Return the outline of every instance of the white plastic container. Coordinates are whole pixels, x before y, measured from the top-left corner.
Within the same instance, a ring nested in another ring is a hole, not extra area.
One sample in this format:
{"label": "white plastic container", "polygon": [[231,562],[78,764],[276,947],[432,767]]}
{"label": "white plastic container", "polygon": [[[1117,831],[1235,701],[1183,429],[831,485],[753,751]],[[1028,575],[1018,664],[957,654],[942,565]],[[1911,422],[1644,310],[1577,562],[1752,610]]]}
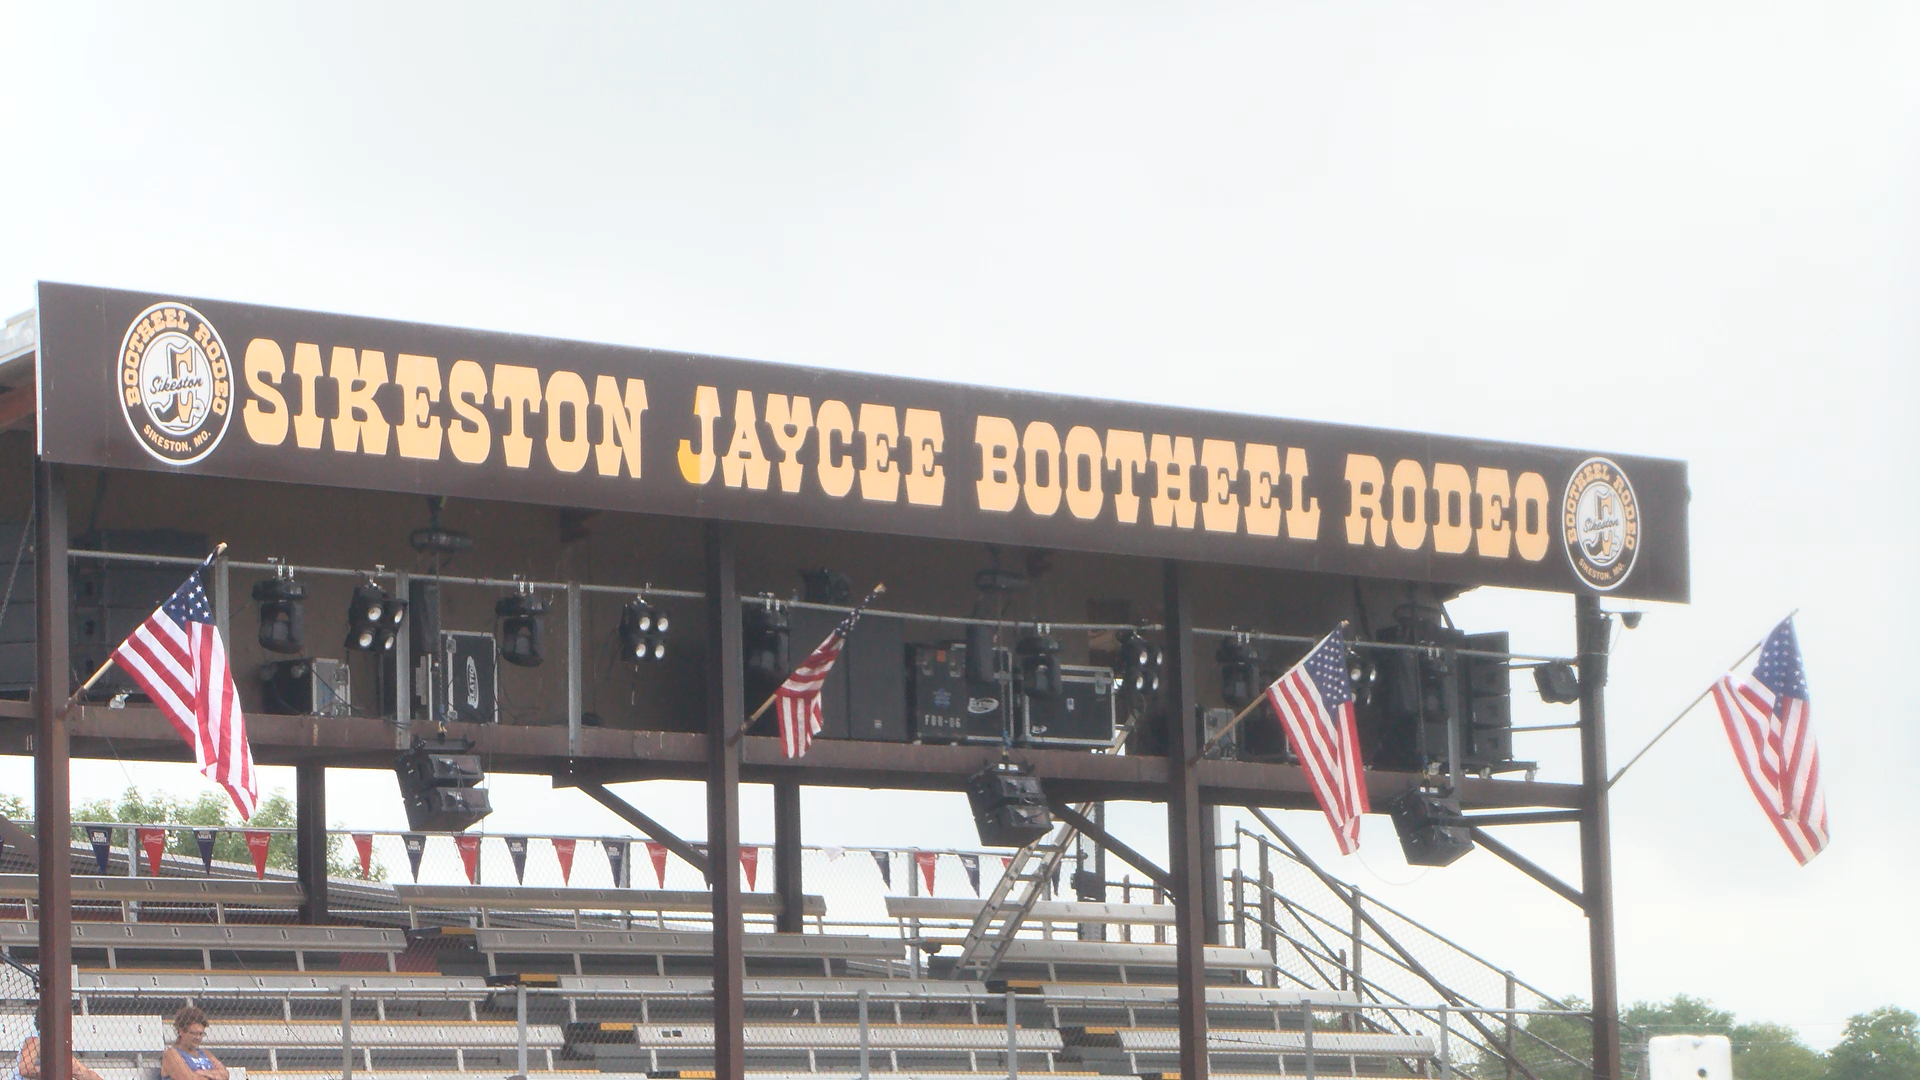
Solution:
{"label": "white plastic container", "polygon": [[1712,1035],[1669,1035],[1650,1038],[1648,1044],[1649,1080],[1733,1080],[1730,1040],[1726,1036]]}

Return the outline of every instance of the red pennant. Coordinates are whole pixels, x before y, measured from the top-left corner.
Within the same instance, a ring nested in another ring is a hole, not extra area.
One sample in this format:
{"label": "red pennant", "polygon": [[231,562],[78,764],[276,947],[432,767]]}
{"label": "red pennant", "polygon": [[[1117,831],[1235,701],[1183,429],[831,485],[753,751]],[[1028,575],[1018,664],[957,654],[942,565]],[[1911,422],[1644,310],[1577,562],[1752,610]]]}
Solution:
{"label": "red pennant", "polygon": [[457,834],[455,839],[469,883],[476,884],[477,880],[480,836],[471,834]]}
{"label": "red pennant", "polygon": [[271,838],[271,833],[259,830],[245,830],[244,835],[256,869],[257,877],[264,880]]}
{"label": "red pennant", "polygon": [[1010,869],[1011,857],[1002,855],[1004,856],[1000,856],[1003,866],[1003,871]]}
{"label": "red pennant", "polygon": [[563,879],[563,884],[570,884],[570,876],[574,858],[576,844],[576,840],[571,838],[555,838],[551,840],[559,861]]}
{"label": "red pennant", "polygon": [[657,880],[659,887],[664,888],[664,874],[667,860],[668,850],[665,844],[657,841],[648,840],[646,846],[649,856],[656,873]]}
{"label": "red pennant", "polygon": [[358,852],[363,880],[370,880],[370,874],[372,855],[373,835],[369,833],[355,833],[352,837]]}
{"label": "red pennant", "polygon": [[741,846],[739,853],[741,866],[747,880],[748,891],[753,891],[756,887],[757,866],[759,850],[757,846]]}
{"label": "red pennant", "polygon": [[934,884],[938,853],[922,851],[914,851],[914,858],[920,869],[929,896],[933,895],[935,891]]}
{"label": "red pennant", "polygon": [[161,862],[165,844],[165,830],[157,828],[139,828],[137,832],[140,846],[146,852],[151,876],[158,877],[160,873]]}

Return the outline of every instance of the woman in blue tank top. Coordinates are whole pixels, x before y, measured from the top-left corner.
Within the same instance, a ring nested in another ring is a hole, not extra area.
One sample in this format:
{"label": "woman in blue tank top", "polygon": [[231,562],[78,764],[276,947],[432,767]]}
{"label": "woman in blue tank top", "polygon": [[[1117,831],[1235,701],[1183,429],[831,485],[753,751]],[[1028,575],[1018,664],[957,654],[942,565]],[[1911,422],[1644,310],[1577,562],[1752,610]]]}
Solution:
{"label": "woman in blue tank top", "polygon": [[208,1018],[200,1008],[189,1006],[180,1010],[172,1020],[178,1039],[162,1054],[161,1071],[166,1080],[228,1080],[228,1070],[215,1056],[201,1047],[208,1028]]}

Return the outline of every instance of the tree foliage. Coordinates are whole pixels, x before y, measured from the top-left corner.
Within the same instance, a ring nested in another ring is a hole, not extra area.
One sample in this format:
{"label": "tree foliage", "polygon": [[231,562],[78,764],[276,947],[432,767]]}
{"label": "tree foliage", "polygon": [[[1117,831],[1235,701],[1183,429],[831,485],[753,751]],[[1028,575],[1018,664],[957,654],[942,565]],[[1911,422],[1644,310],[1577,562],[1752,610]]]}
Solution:
{"label": "tree foliage", "polygon": [[[213,858],[248,865],[253,861],[242,828],[292,828],[296,817],[294,805],[284,792],[276,791],[265,798],[245,826],[233,823],[231,802],[223,791],[204,791],[191,800],[167,793],[146,796],[130,785],[116,801],[102,798],[79,803],[72,810],[73,821],[146,825],[167,824],[217,829]],[[343,837],[335,835],[328,838],[328,873],[336,877],[359,877],[358,857],[347,854]],[[286,870],[295,869],[295,839],[291,831],[270,834],[267,863],[271,867]],[[169,853],[198,859],[200,850],[191,831],[168,830],[166,849]],[[114,830],[112,844],[123,848],[129,838],[126,830]],[[373,868],[373,880],[386,880],[386,868],[378,863]],[[84,830],[76,826],[74,840],[85,842]]]}
{"label": "tree foliage", "polygon": [[1893,1006],[1887,1006],[1850,1018],[1843,1039],[1827,1054],[1828,1080],[1920,1080],[1920,1034],[1915,1013]]}

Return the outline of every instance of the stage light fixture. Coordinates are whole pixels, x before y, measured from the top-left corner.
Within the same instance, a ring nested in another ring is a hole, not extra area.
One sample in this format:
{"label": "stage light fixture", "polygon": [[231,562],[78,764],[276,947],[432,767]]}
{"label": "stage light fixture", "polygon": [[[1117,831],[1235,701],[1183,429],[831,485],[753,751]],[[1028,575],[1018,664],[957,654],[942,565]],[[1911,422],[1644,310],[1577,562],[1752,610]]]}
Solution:
{"label": "stage light fixture", "polygon": [[1019,848],[1046,837],[1053,827],[1051,813],[1039,780],[1016,763],[1000,762],[989,766],[968,779],[967,793],[982,846]]}
{"label": "stage light fixture", "polygon": [[497,635],[501,659],[518,666],[529,667],[539,666],[544,661],[544,618],[549,606],[533,594],[531,584],[523,581],[517,583],[516,591],[496,601]]}
{"label": "stage light fixture", "polygon": [[258,640],[261,647],[269,652],[291,654],[301,652],[304,642],[304,602],[308,596],[306,587],[292,578],[290,568],[276,560],[269,560],[275,563],[274,576],[256,583],[251,590],[252,599],[259,603],[259,627]]}
{"label": "stage light fixture", "polygon": [[1117,636],[1119,662],[1116,677],[1120,686],[1139,694],[1150,695],[1159,692],[1164,661],[1164,651],[1134,630],[1123,630]]}
{"label": "stage light fixture", "polygon": [[1058,655],[1062,647],[1060,641],[1040,627],[1036,633],[1022,637],[1016,648],[1019,677],[1019,689],[1028,696],[1046,699],[1058,697],[1062,691],[1062,672]]}
{"label": "stage light fixture", "polygon": [[411,532],[409,539],[410,544],[418,553],[431,557],[436,568],[443,566],[459,554],[471,549],[473,542],[470,536],[464,532],[441,526],[440,515],[446,500],[444,496],[429,496],[428,501],[429,525]]}
{"label": "stage light fixture", "polygon": [[390,652],[405,620],[408,606],[406,601],[393,598],[370,577],[364,584],[355,587],[348,615],[349,631],[344,644],[350,650],[369,652]]}
{"label": "stage light fixture", "polygon": [[787,612],[769,597],[762,605],[749,607],[744,611],[744,665],[749,678],[769,684],[778,684],[788,673],[790,627]]}
{"label": "stage light fixture", "polygon": [[1221,690],[1224,703],[1237,712],[1252,702],[1262,690],[1259,667],[1260,657],[1249,635],[1237,632],[1223,639],[1216,652],[1216,660],[1221,666]]}
{"label": "stage light fixture", "polygon": [[465,740],[418,741],[397,759],[395,768],[411,830],[460,832],[492,812],[488,790],[476,786],[486,778],[479,758],[470,753],[473,744]]}
{"label": "stage light fixture", "polygon": [[1374,660],[1357,652],[1350,651],[1348,661],[1348,675],[1356,706],[1364,708],[1371,704],[1380,680],[1380,667]]}
{"label": "stage light fixture", "polygon": [[1469,826],[1461,813],[1458,798],[1416,788],[1406,792],[1392,803],[1390,811],[1407,864],[1440,867],[1450,865],[1474,849]]}
{"label": "stage light fixture", "polygon": [[619,632],[624,658],[636,662],[663,661],[666,653],[665,636],[669,628],[669,618],[665,611],[649,603],[642,597],[637,597],[623,606]]}
{"label": "stage light fixture", "polygon": [[1559,704],[1578,702],[1580,695],[1579,678],[1572,664],[1562,661],[1542,663],[1533,668],[1534,679],[1539,694],[1543,702]]}
{"label": "stage light fixture", "polygon": [[803,583],[803,598],[806,602],[842,606],[850,605],[853,599],[851,582],[845,575],[830,569],[823,568],[799,572]]}

